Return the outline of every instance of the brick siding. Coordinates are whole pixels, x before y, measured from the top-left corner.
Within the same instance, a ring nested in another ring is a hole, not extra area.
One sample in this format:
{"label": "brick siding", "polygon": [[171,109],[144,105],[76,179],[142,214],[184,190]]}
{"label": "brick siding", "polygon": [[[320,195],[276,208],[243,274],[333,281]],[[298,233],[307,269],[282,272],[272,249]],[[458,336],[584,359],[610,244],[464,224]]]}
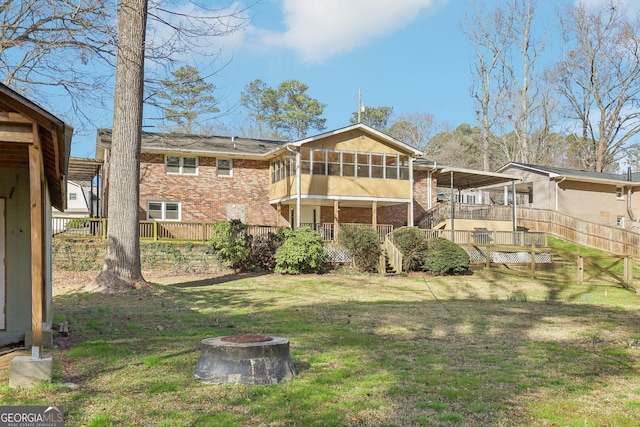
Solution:
{"label": "brick siding", "polygon": [[239,218],[246,224],[263,225],[276,225],[277,210],[269,204],[269,166],[267,161],[233,159],[232,177],[217,177],[217,161],[216,157],[198,157],[198,175],[165,174],[165,157],[161,154],[143,153],[141,157],[140,201],[140,218],[146,220],[148,201],[181,202],[181,222],[218,222],[226,219]]}

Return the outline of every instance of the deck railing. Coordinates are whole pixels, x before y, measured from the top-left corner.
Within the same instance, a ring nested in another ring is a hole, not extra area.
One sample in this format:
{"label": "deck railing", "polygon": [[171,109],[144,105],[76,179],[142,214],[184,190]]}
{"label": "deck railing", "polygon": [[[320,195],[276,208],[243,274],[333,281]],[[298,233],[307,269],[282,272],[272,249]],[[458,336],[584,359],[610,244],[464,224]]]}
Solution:
{"label": "deck railing", "polygon": [[417,229],[424,234],[426,239],[439,238],[444,238],[460,245],[496,245],[526,247],[534,246],[537,247],[548,247],[547,234],[543,232],[517,231],[500,231],[478,230],[461,230],[431,229]]}
{"label": "deck railing", "polygon": [[[480,220],[512,221],[513,217],[513,210],[511,206],[499,205],[455,203],[453,211],[455,219]],[[417,225],[421,228],[429,229],[434,228],[443,221],[451,218],[452,209],[450,203],[439,203],[428,211],[417,221]]]}
{"label": "deck railing", "polygon": [[[324,241],[333,241],[337,239],[337,234],[335,231],[335,223],[301,223],[301,226],[306,226],[317,232],[322,236]],[[393,225],[387,224],[377,224],[375,228],[380,238],[380,242],[384,241],[386,235],[393,231]],[[374,227],[372,224],[342,223],[339,225],[338,232],[340,227],[367,227],[369,228]]]}
{"label": "deck railing", "polygon": [[[148,221],[142,220],[139,226],[139,235],[141,240],[150,241],[208,242],[212,237],[213,223],[199,223],[164,221]],[[71,238],[100,239],[105,239],[108,222],[107,218],[72,218],[52,217],[52,230],[54,236]],[[324,241],[330,242],[337,238],[334,223],[318,223],[314,224],[300,224],[306,226],[318,232],[322,237]],[[255,236],[266,235],[271,232],[275,233],[283,227],[251,225],[247,228],[249,234]],[[382,243],[386,235],[393,231],[393,225],[379,224],[375,227]],[[364,224],[340,224],[339,226],[349,226],[372,227],[372,225]]]}

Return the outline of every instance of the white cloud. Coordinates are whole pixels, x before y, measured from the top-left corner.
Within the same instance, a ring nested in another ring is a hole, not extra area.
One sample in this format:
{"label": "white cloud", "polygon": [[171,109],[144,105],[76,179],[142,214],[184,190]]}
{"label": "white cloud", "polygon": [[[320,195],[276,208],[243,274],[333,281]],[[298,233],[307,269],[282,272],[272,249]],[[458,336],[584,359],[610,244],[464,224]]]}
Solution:
{"label": "white cloud", "polygon": [[273,47],[282,47],[293,49],[305,62],[321,62],[330,57],[366,44],[373,39],[389,34],[407,25],[446,0],[281,0],[286,30],[281,33],[266,31],[260,31],[261,43]]}

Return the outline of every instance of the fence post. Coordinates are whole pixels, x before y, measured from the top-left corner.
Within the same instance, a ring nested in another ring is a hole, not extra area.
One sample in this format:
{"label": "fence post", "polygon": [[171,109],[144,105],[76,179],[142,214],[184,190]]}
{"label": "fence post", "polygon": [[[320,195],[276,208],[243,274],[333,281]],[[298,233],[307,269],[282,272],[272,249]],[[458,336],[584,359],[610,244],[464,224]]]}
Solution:
{"label": "fence post", "polygon": [[532,238],[531,247],[531,271],[533,275],[535,275],[536,267],[536,249],[535,242]]}
{"label": "fence post", "polygon": [[486,247],[485,256],[486,254],[486,269],[490,269],[490,249],[491,245],[488,243]]}
{"label": "fence post", "polygon": [[155,221],[153,223],[153,240],[156,241],[158,240],[158,223],[159,222]]}
{"label": "fence post", "polygon": [[633,284],[633,260],[631,256],[630,255],[626,255],[624,261],[624,279],[625,285],[630,286],[634,285]]}

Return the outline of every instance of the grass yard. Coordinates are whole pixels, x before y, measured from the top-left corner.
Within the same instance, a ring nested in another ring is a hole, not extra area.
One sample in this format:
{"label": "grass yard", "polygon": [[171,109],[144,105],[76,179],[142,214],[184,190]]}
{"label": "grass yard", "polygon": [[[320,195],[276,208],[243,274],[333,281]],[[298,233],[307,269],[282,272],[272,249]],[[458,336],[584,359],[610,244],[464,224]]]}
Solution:
{"label": "grass yard", "polygon": [[[640,422],[640,297],[633,291],[615,287],[531,279],[490,271],[477,271],[473,276],[433,278],[420,275],[388,277],[347,273],[315,276],[225,275],[206,279],[157,279],[150,287],[119,296],[71,292],[54,297],[56,324],[67,319],[72,336],[53,352],[55,365],[54,383],[29,390],[10,390],[5,376],[0,387],[0,405],[64,405],[67,426],[420,426],[638,426]],[[262,334],[288,337],[299,375],[293,381],[271,386],[206,385],[192,379],[201,339],[218,335]]]}

